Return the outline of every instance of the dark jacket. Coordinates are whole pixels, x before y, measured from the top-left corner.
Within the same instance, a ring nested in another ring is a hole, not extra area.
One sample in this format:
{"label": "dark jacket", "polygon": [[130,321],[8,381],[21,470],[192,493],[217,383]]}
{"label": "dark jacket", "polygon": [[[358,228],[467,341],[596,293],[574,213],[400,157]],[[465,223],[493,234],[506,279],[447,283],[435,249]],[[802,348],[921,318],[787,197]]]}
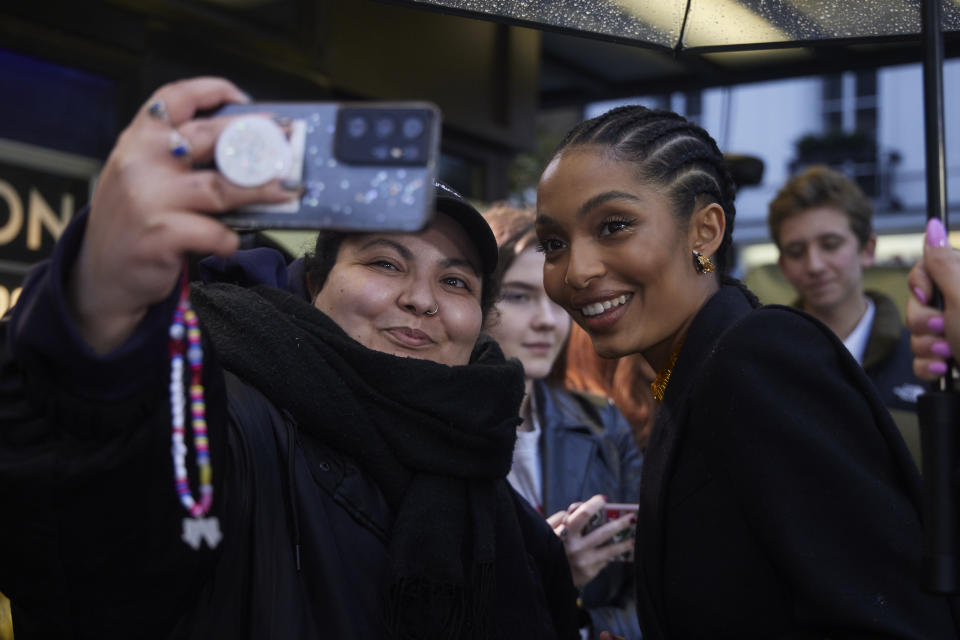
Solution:
{"label": "dark jacket", "polygon": [[[382,601],[387,573],[387,547],[394,515],[359,460],[351,460],[326,444],[299,432],[292,418],[239,378],[218,368],[211,352],[205,361],[207,412],[216,494],[214,511],[227,535],[216,549],[193,550],[179,540],[184,513],[173,491],[167,385],[165,336],[173,299],[151,310],[132,339],[110,355],[98,358],[87,350],[65,312],[62,278],[76,255],[82,231],[72,227],[56,248],[54,261],[33,273],[18,306],[0,364],[0,502],[4,507],[4,521],[0,527],[0,589],[11,598],[17,640],[42,637],[125,638],[387,638]],[[497,625],[504,637],[576,638],[575,596],[561,544],[540,516],[512,491],[524,547],[497,550],[510,556],[508,574],[496,574],[496,583],[508,584],[522,574],[534,576],[539,588],[517,600],[497,598]]]}
{"label": "dark jacket", "polygon": [[917,396],[925,390],[922,382],[913,374],[913,355],[909,345],[910,333],[900,320],[900,313],[892,299],[880,292],[868,291],[864,293],[875,303],[875,314],[864,354],[862,365],[868,376],[877,388],[885,406],[892,410],[903,410],[915,413],[917,409]]}
{"label": "dark jacket", "polygon": [[776,306],[754,309],[741,289],[726,285],[710,299],[691,324],[659,410],[645,459],[636,550],[638,607],[645,638],[851,638],[855,637],[956,638],[957,634],[947,599],[926,594],[919,586],[922,533],[919,512],[919,476],[892,421],[862,369],[828,327],[796,309]]}
{"label": "dark jacket", "polygon": [[[910,346],[910,333],[901,321],[899,311],[894,301],[880,292],[869,290],[864,293],[875,304],[875,313],[863,355],[862,366],[879,393],[882,402],[890,412],[916,464],[921,464],[921,451],[918,421],[916,416],[918,396],[926,389],[913,372],[913,356]],[[794,307],[800,308],[800,299],[793,303]]]}
{"label": "dark jacket", "polygon": [[[643,458],[634,440],[630,427],[621,413],[608,399],[537,381],[534,385],[535,403],[542,430],[540,443],[543,477],[543,498],[545,513],[549,515],[597,494],[605,495],[608,502],[637,503]],[[634,599],[632,563],[614,562],[582,589],[582,603],[591,615],[594,638],[602,631],[610,631],[629,640],[635,640],[640,637]]]}

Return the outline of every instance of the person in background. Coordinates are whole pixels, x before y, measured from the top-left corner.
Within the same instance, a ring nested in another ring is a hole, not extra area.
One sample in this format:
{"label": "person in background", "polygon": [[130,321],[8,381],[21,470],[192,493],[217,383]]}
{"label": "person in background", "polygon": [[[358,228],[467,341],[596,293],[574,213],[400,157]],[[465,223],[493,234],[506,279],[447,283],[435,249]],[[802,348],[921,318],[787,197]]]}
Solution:
{"label": "person in background", "polygon": [[[195,118],[196,113],[248,98],[223,78],[198,78],[160,87],[124,131],[107,160],[89,209],[75,217],[58,242],[51,260],[31,271],[11,318],[0,325],[4,345],[0,369],[0,500],[5,512],[0,528],[0,588],[11,599],[16,640],[57,637],[125,638],[346,638],[575,640],[578,635],[576,595],[560,539],[507,483],[523,388],[523,373],[480,329],[496,294],[497,241],[479,213],[453,190],[437,185],[435,216],[420,232],[322,232],[302,274],[301,293],[286,292],[280,282],[188,286],[184,265],[187,252],[233,256],[239,238],[213,215],[253,202],[284,202],[300,194],[300,186],[276,182],[244,189],[204,166],[229,118]],[[267,247],[250,250],[278,267],[261,271],[285,275],[284,257]]]}
{"label": "person in background", "polygon": [[518,359],[523,366],[526,392],[520,414],[523,420],[517,430],[517,441],[508,480],[531,505],[546,515],[563,540],[576,585],[581,589],[581,602],[592,618],[589,636],[595,638],[600,630],[611,630],[629,639],[640,638],[633,593],[631,563],[622,560],[632,551],[632,535],[611,544],[611,538],[633,527],[636,515],[630,512],[583,535],[584,526],[609,503],[636,503],[643,460],[624,417],[606,397],[573,391],[562,386],[563,358],[572,319],[545,295],[543,284],[543,253],[538,251],[533,212],[498,204],[484,213],[495,234],[499,247],[500,298],[487,319],[487,333],[497,341],[507,357]]}
{"label": "person in background", "polygon": [[645,451],[654,419],[654,405],[650,385],[654,381],[656,374],[641,354],[633,354],[617,359],[606,359],[599,357],[593,347],[588,334],[575,323],[571,329],[565,356],[564,385],[572,389],[578,389],[611,398],[631,426],[636,443],[641,452]]}
{"label": "person in background", "polygon": [[909,333],[901,321],[899,311],[893,300],[879,291],[863,290],[864,269],[873,265],[876,241],[872,228],[872,203],[856,183],[841,173],[824,166],[813,166],[790,179],[769,204],[768,224],[771,237],[780,251],[778,266],[798,294],[795,306],[811,314],[836,333],[873,382],[915,455],[919,452],[916,422],[916,398],[924,390],[912,370]]}
{"label": "person in background", "polygon": [[[948,372],[948,363],[960,349],[960,254],[950,246],[946,232],[940,220],[934,218],[928,222],[922,259],[916,263],[909,275],[909,285],[913,294],[907,301],[907,322],[911,335],[911,348],[914,355],[913,368],[918,378],[927,381],[937,380]],[[942,310],[931,305],[934,285],[941,292],[943,303]]]}
{"label": "person in background", "polygon": [[643,465],[635,560],[639,620],[645,640],[856,637],[957,638],[950,599],[924,592],[919,581],[923,543],[919,474],[898,431],[868,377],[833,331],[804,312],[785,306],[763,307],[742,284],[728,276],[735,210],[735,188],[715,141],[705,130],[672,112],[627,105],[578,124],[566,137],[540,177],[537,198],[537,236],[545,253],[544,290],[588,333],[599,356],[611,359],[640,352],[658,374],[651,388],[658,406]]}

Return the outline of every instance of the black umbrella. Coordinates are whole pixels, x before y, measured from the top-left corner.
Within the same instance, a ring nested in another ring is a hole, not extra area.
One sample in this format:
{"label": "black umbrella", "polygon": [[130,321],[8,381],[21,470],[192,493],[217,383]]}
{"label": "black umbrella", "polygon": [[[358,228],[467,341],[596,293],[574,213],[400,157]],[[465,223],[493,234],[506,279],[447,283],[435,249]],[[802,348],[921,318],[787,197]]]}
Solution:
{"label": "black umbrella", "polygon": [[[918,411],[924,469],[924,504],[925,528],[924,583],[932,592],[953,593],[958,592],[957,535],[957,516],[958,512],[956,484],[958,458],[955,433],[960,417],[960,396],[950,385],[955,368],[952,360],[948,373],[930,390],[919,398]],[[928,219],[936,217],[947,227],[947,210],[942,63],[943,59],[943,41],[940,5],[933,0],[922,0],[923,44],[924,109]],[[935,303],[942,307],[939,293],[935,291]]]}
{"label": "black umbrella", "polygon": [[[526,24],[535,28],[556,29],[674,51],[716,51],[818,45],[831,41],[864,42],[916,37],[921,31],[920,3],[916,0],[700,0],[406,0],[402,3],[428,8],[432,7],[479,17]],[[957,30],[960,10],[951,0],[941,0],[945,29]]]}
{"label": "black umbrella", "polygon": [[[922,41],[928,220],[936,216],[947,227],[943,86],[944,32],[960,32],[960,7],[952,0],[391,0],[400,3],[549,30],[581,35],[671,52],[678,58],[700,56],[711,64],[723,66],[723,56],[748,51],[783,49],[788,57],[808,55],[815,48],[828,48],[832,53],[848,48],[901,46]],[[958,510],[958,463],[956,430],[960,425],[960,396],[950,388],[954,369],[953,362],[947,375],[920,399],[918,412],[922,442],[925,523],[924,586],[940,594],[958,592],[957,538]],[[766,64],[780,64],[785,57],[768,55]]]}
{"label": "black umbrella", "polygon": [[[920,49],[915,46],[922,29],[920,0],[386,0],[396,3],[505,22],[542,30],[606,40],[649,50],[644,57],[603,58],[605,62],[622,63],[636,67],[659,66],[667,70],[668,53],[681,63],[672,65],[673,72],[683,74],[683,66],[701,71],[693,75],[704,85],[717,85],[731,78],[759,78],[812,73],[866,64],[920,59]],[[940,0],[942,27],[951,37],[960,31],[960,5],[954,0]],[[639,69],[621,70],[603,77],[604,82],[616,82],[615,78],[647,82],[648,86],[662,79],[672,87],[671,80],[663,76],[652,79]],[[576,55],[584,49],[577,48],[562,59],[576,66]],[[597,65],[580,65],[581,72],[595,71]],[[754,74],[737,74],[742,69],[752,70]]]}

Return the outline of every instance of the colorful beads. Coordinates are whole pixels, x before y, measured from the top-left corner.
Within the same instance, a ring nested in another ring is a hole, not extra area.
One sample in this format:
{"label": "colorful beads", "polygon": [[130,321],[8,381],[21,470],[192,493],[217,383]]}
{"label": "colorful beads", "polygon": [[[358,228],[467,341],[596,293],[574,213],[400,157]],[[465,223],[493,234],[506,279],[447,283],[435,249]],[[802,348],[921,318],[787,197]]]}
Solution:
{"label": "colorful beads", "polygon": [[[189,288],[184,267],[181,283],[180,299],[174,313],[169,332],[170,374],[170,396],[172,423],[171,448],[176,492],[181,503],[191,516],[198,518],[206,515],[211,508],[213,496],[212,473],[205,415],[204,388],[202,382],[203,355],[202,348],[202,337],[197,316],[191,307],[189,299]],[[190,415],[199,481],[199,503],[194,497],[190,487],[186,461],[188,450],[185,440],[187,399],[184,390],[184,355],[188,363],[190,371],[189,392]]]}

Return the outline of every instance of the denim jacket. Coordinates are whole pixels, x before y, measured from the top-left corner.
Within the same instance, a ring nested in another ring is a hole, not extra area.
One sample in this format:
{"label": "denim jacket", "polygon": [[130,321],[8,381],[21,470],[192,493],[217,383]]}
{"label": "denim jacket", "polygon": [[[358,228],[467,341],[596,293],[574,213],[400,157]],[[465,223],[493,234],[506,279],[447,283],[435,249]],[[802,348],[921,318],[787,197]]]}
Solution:
{"label": "denim jacket", "polygon": [[[544,514],[549,515],[597,494],[605,495],[608,502],[637,503],[643,457],[634,440],[629,424],[617,408],[608,399],[538,381],[534,387],[534,404],[542,429],[540,444]],[[640,629],[637,619],[633,591],[632,563],[614,562],[609,565],[592,581],[582,589],[582,603],[592,617],[592,637],[597,637],[601,631],[610,631],[629,640],[640,639]]]}

